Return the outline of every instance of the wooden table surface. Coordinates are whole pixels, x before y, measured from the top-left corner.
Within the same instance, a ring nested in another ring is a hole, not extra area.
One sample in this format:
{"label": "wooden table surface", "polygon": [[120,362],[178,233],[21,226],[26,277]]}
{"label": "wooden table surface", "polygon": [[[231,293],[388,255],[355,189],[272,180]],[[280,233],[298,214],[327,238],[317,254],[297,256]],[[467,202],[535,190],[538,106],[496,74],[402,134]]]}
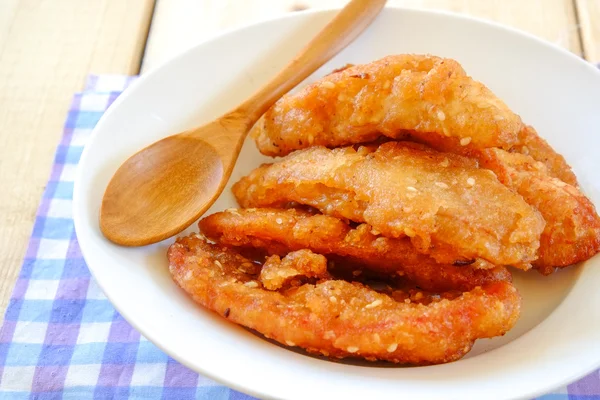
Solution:
{"label": "wooden table surface", "polygon": [[[0,159],[0,184],[5,194],[0,200],[0,311],[3,315],[23,258],[39,201],[50,172],[50,167],[73,92],[80,90],[87,74],[138,74],[148,70],[198,42],[225,29],[303,9],[341,7],[347,0],[156,0],[51,0],[0,0],[0,141],[2,148]],[[559,45],[594,62],[600,62],[600,0],[388,0],[389,5],[448,10],[485,18],[527,31]]]}

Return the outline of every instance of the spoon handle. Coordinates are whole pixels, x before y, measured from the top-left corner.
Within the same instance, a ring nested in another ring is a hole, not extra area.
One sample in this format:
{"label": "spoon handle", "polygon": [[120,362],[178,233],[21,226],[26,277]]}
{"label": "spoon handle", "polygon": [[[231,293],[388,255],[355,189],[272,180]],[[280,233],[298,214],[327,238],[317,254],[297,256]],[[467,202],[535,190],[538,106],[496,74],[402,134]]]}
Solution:
{"label": "spoon handle", "polygon": [[336,16],[281,72],[237,109],[246,115],[252,124],[281,97],[342,50],[356,38],[371,22],[385,5],[386,0],[351,0]]}

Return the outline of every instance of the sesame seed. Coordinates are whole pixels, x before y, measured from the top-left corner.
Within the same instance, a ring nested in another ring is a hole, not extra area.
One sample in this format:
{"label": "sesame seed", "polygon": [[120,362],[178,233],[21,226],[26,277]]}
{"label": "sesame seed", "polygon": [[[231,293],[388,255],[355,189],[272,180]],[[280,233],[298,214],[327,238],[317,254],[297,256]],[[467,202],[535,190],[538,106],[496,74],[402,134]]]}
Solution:
{"label": "sesame seed", "polygon": [[415,300],[419,300],[423,298],[424,297],[422,292],[418,292],[414,297]]}
{"label": "sesame seed", "polygon": [[472,140],[471,137],[465,137],[460,140],[460,145],[463,146],[467,146],[471,141]]}
{"label": "sesame seed", "polygon": [[296,344],[294,342],[287,340],[284,342],[289,346],[296,346]]}
{"label": "sesame seed", "polygon": [[251,288],[255,288],[258,287],[258,283],[255,281],[249,281],[245,283],[244,282],[244,286]]}
{"label": "sesame seed", "polygon": [[339,94],[337,99],[339,100],[337,101],[344,101],[348,99],[349,98],[345,95],[343,94]]}
{"label": "sesame seed", "polygon": [[404,227],[404,232],[408,237],[412,237],[416,236],[416,232],[411,228],[410,227],[406,227],[405,229]]}
{"label": "sesame seed", "polygon": [[277,224],[281,225],[283,222],[282,218],[277,218],[276,221]]}
{"label": "sesame seed", "polygon": [[369,149],[363,146],[360,146],[356,152],[359,155],[363,156],[369,154]]}
{"label": "sesame seed", "polygon": [[378,299],[365,306],[366,309],[368,309],[376,307],[382,304],[382,300],[380,299]]}
{"label": "sesame seed", "polygon": [[445,113],[441,110],[437,112],[437,116],[440,121],[444,121],[445,119]]}
{"label": "sesame seed", "polygon": [[214,264],[218,266],[220,268],[222,268],[222,264],[217,260],[214,260]]}
{"label": "sesame seed", "polygon": [[562,187],[566,186],[566,183],[557,179],[554,179],[556,185],[560,187]]}
{"label": "sesame seed", "polygon": [[335,88],[335,83],[328,81],[326,81],[322,83],[322,86],[326,88],[331,89]]}
{"label": "sesame seed", "polygon": [[404,206],[403,208],[403,212],[408,213],[412,212],[413,208],[409,206]]}
{"label": "sesame seed", "polygon": [[448,158],[444,158],[444,160],[439,164],[443,167],[447,167],[449,166],[449,162]]}
{"label": "sesame seed", "polygon": [[379,238],[375,239],[374,244],[378,246],[382,246],[386,244],[387,243],[387,239],[384,237],[377,237]]}
{"label": "sesame seed", "polygon": [[398,347],[397,343],[394,343],[389,346],[388,345],[387,352],[391,353],[395,351],[396,351],[397,347]]}
{"label": "sesame seed", "polygon": [[376,342],[380,342],[381,341],[380,337],[378,333],[374,333],[373,336],[373,337]]}
{"label": "sesame seed", "polygon": [[473,186],[475,183],[475,179],[471,177],[470,176],[467,180],[467,185],[469,186]]}
{"label": "sesame seed", "polygon": [[496,115],[492,118],[496,121],[499,121],[504,120],[504,117],[500,115]]}
{"label": "sesame seed", "polygon": [[526,146],[522,146],[521,151],[523,154],[528,155],[529,153],[529,148]]}
{"label": "sesame seed", "polygon": [[371,229],[371,233],[374,235],[379,235],[381,232],[375,229]]}
{"label": "sesame seed", "polygon": [[337,298],[333,296],[330,296],[329,300],[331,301],[329,302],[336,303],[337,303]]}
{"label": "sesame seed", "polygon": [[403,301],[407,304],[410,304],[411,302],[412,301],[408,298]]}
{"label": "sesame seed", "polygon": [[197,233],[194,235],[197,239],[206,240],[206,237],[201,233]]}
{"label": "sesame seed", "polygon": [[188,270],[185,275],[184,278],[184,280],[189,280],[192,276],[192,271],[190,270]]}
{"label": "sesame seed", "polygon": [[449,187],[446,183],[442,182],[435,182],[435,185],[441,188],[446,189]]}
{"label": "sesame seed", "polygon": [[314,136],[311,134],[309,134],[308,137],[308,143],[311,144],[312,144],[314,140]]}
{"label": "sesame seed", "polygon": [[359,349],[359,348],[355,346],[351,346],[347,348],[347,351],[350,353],[354,353],[358,351]]}
{"label": "sesame seed", "polygon": [[325,339],[332,339],[336,337],[334,331],[330,330],[331,331],[326,331],[323,337]]}
{"label": "sesame seed", "polygon": [[417,192],[418,190],[415,188],[411,186],[407,186],[406,189],[409,191],[413,192]]}
{"label": "sesame seed", "polygon": [[356,270],[352,272],[353,277],[354,276],[358,276],[362,274],[362,271],[360,270]]}

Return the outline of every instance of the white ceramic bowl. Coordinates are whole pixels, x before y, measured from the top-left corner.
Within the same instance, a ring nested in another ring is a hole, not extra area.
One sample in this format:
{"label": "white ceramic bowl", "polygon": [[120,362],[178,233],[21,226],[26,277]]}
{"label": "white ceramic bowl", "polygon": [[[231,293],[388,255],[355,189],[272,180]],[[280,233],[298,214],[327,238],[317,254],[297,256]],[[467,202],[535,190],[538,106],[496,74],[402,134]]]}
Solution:
{"label": "white ceramic bowl", "polygon": [[[274,345],[194,304],[170,279],[165,253],[172,240],[144,248],[124,248],[113,245],[102,237],[97,222],[102,194],[112,174],[129,155],[159,138],[211,120],[240,102],[272,76],[334,15],[333,11],[297,13],[230,32],[195,47],[148,74],[123,94],[100,121],[81,159],[75,187],[74,216],[79,242],[91,272],[119,312],[148,339],[186,366],[237,389],[257,396],[292,399],[335,398],[502,399],[535,396],[581,377],[600,365],[600,262],[599,257],[545,279],[534,272],[516,274],[516,283],[524,298],[522,319],[506,337],[479,341],[474,350],[462,360],[444,365],[408,368],[383,368],[367,364],[336,363],[311,357]],[[482,81],[564,155],[573,166],[586,193],[600,205],[600,163],[597,153],[600,143],[600,73],[579,58],[539,39],[498,25],[452,14],[388,8],[357,41],[313,75],[311,81],[346,63],[365,63],[393,53],[430,53],[457,59],[474,78]],[[248,141],[233,174],[231,183],[265,160]],[[211,211],[236,206],[228,188]]]}

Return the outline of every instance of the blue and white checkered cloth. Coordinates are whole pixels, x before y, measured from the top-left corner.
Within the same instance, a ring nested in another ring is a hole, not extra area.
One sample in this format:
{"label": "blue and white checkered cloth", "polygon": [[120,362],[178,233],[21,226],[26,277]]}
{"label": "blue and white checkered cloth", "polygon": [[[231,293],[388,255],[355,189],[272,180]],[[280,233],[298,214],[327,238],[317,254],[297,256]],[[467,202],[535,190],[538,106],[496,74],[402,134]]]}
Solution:
{"label": "blue and white checkered cloth", "polygon": [[0,399],[252,399],[247,396],[220,385],[188,369],[166,355],[132,328],[115,310],[91,277],[78,245],[72,219],[72,199],[75,171],[84,146],[92,130],[106,109],[135,78],[116,76],[89,77],[84,93],[75,94],[65,125],[63,136],[57,150],[50,178],[43,195],[21,272],[15,286],[0,333]]}

